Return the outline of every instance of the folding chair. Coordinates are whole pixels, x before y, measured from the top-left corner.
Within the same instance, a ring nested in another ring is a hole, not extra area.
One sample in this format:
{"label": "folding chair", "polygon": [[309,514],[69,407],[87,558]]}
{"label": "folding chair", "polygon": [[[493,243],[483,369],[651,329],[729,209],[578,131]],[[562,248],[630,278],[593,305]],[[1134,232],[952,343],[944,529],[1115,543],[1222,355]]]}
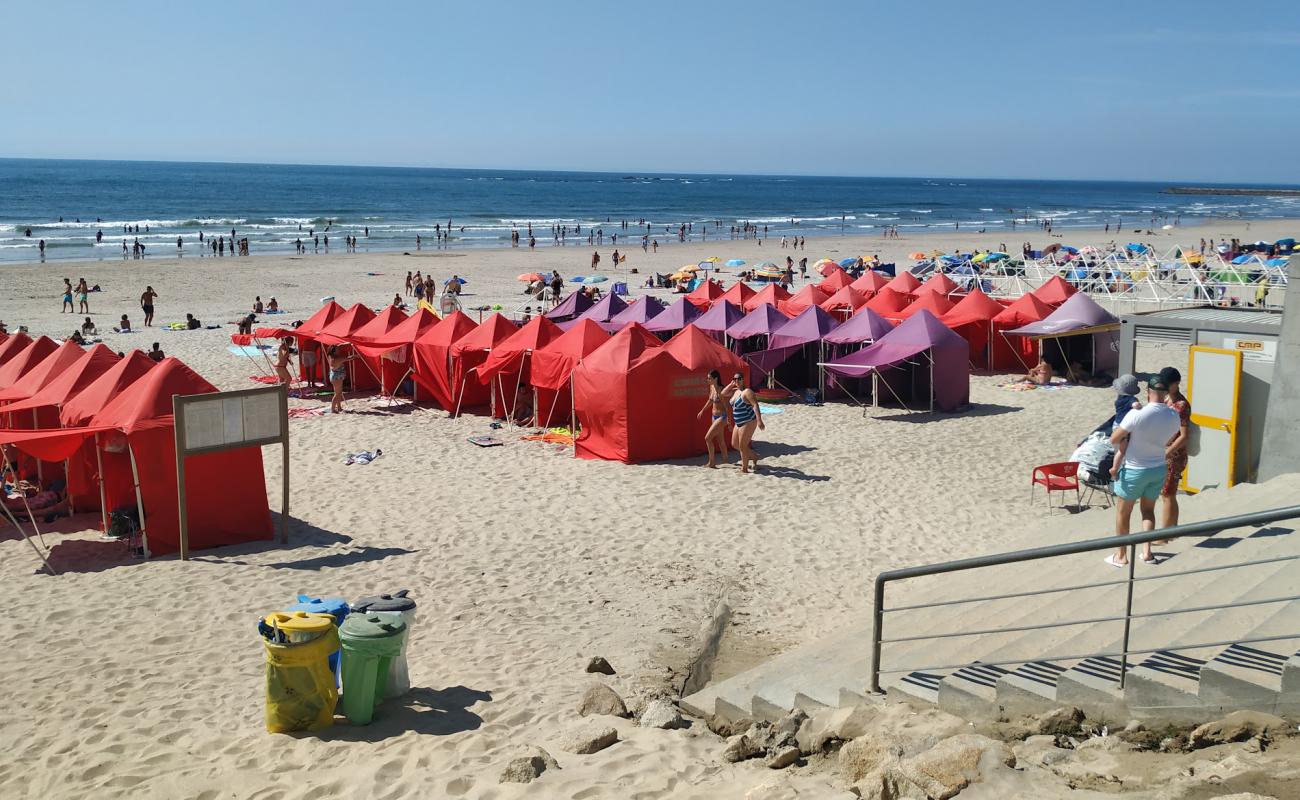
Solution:
{"label": "folding chair", "polygon": [[1076,492],[1076,505],[1082,505],[1080,484],[1077,475],[1079,462],[1059,462],[1035,467],[1031,475],[1031,488],[1030,501],[1033,502],[1035,486],[1042,486],[1046,489],[1049,514],[1052,508],[1051,499],[1051,493],[1073,490]]}

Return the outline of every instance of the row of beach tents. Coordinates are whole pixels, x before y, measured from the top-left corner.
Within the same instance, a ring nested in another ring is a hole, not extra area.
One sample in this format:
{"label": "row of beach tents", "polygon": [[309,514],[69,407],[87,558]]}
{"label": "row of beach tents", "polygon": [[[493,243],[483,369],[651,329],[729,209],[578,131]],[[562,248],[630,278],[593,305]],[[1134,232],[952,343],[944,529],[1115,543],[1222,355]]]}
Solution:
{"label": "row of beach tents", "polygon": [[[0,445],[6,446],[5,463],[41,488],[64,486],[60,494],[75,512],[100,510],[106,531],[110,512],[119,510],[134,517],[146,552],[158,555],[179,550],[179,509],[172,396],[206,394],[218,389],[173,356],[156,363],[138,350],[122,356],[100,343],[87,347],[19,332],[0,340]],[[270,538],[272,531],[260,449],[252,448],[192,456],[187,459],[190,546],[197,549]],[[13,512],[27,512],[20,501],[13,501]]]}

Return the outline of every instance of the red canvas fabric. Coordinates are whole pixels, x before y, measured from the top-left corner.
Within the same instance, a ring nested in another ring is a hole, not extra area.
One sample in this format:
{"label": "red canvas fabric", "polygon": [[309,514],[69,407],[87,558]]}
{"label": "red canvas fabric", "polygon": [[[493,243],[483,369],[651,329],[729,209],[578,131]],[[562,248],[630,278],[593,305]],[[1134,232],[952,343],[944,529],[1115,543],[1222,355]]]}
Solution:
{"label": "red canvas fabric", "polygon": [[0,406],[7,402],[27,399],[57,378],[68,368],[80,360],[87,353],[83,348],[70,340],[66,341],[58,347],[7,388],[0,389]]}
{"label": "red canvas fabric", "polygon": [[84,352],[76,362],[68,367],[57,377],[27,399],[7,405],[1,410],[12,412],[49,406],[60,407],[76,396],[106,371],[123,359],[102,343],[97,343],[89,350]]}
{"label": "red canvas fabric", "polygon": [[31,342],[17,353],[6,363],[0,367],[0,389],[5,389],[13,386],[26,374],[37,367],[41,362],[59,347],[57,343],[45,336],[41,336]]}
{"label": "red canvas fabric", "polygon": [[820,290],[824,295],[828,296],[852,284],[854,280],[842,267],[836,266],[830,272],[823,280],[816,284],[816,288]]}
{"label": "red canvas fabric", "polygon": [[738,307],[743,307],[746,302],[756,294],[754,290],[742,281],[737,281],[722,294],[718,300],[726,300]]}
{"label": "red canvas fabric", "polygon": [[989,347],[992,341],[993,319],[1004,310],[1004,306],[985,294],[980,288],[976,287],[940,318],[943,323],[968,341],[972,362],[982,368],[993,368],[992,351]]}
{"label": "red canvas fabric", "polygon": [[155,363],[140,351],[133,350],[112,365],[75,395],[63,403],[60,412],[60,424],[65,427],[85,426],[101,409],[154,367]]}
{"label": "red canvas fabric", "polygon": [[455,311],[428,329],[412,346],[414,365],[413,375],[419,388],[425,391],[445,410],[452,411],[455,405],[450,353],[452,346],[478,326],[474,321],[460,311]]}
{"label": "red canvas fabric", "polygon": [[[344,346],[349,344],[349,337],[376,317],[375,313],[363,304],[357,303],[341,313],[311,337],[323,346],[339,345]],[[365,390],[380,387],[379,377],[363,362],[359,363],[354,359],[347,362],[348,382],[353,390]],[[324,355],[322,351],[318,356],[319,367],[322,371],[326,368]]]}
{"label": "red canvas fabric", "polygon": [[937,317],[941,317],[953,307],[954,303],[946,295],[933,290],[919,293],[916,300],[901,311],[897,313],[896,318],[900,320],[906,319],[923,310],[929,312]]}
{"label": "red canvas fabric", "polygon": [[609,340],[610,336],[599,323],[589,320],[580,320],[577,324],[542,348],[534,352],[530,374],[532,385],[539,389],[557,390],[567,386],[571,372],[584,358]]}
{"label": "red canvas fabric", "polygon": [[880,290],[866,303],[866,307],[886,318],[898,319],[898,314],[904,310],[910,302],[910,298],[907,294],[901,293],[890,287],[886,286]]}
{"label": "red canvas fabric", "polygon": [[895,291],[905,295],[909,295],[915,292],[921,285],[919,280],[910,272],[902,272],[888,282],[887,287]]}
{"label": "red canvas fabric", "polygon": [[[354,330],[346,337],[359,357],[361,365],[378,384],[381,392],[387,394],[393,392],[406,371],[405,361],[383,357],[387,349],[374,347],[373,342],[389,333],[407,319],[407,315],[397,307],[390,305],[383,309],[369,321]],[[360,388],[354,382],[354,388]]]}
{"label": "red canvas fabric", "polygon": [[1077,292],[1076,288],[1058,275],[1054,275],[1032,293],[1040,300],[1055,308],[1062,304]]}
{"label": "red canvas fabric", "polygon": [[775,307],[782,301],[789,300],[791,296],[789,292],[782,288],[777,284],[771,283],[756,292],[741,305],[747,313],[764,304],[769,304]]}
{"label": "red canvas fabric", "polygon": [[[557,325],[545,317],[538,316],[531,319],[494,347],[478,370],[479,381],[486,384],[498,375],[506,373],[513,375],[527,369],[527,355],[540,350],[564,334]],[[580,320],[576,327],[592,320]]]}
{"label": "red canvas fabric", "polygon": [[888,285],[890,279],[882,273],[872,270],[868,270],[860,277],[853,282],[850,286],[856,290],[861,292],[869,298],[881,289]]}
{"label": "red canvas fabric", "polygon": [[709,370],[717,369],[722,375],[724,384],[729,381],[734,373],[744,368],[744,363],[734,352],[720,344],[716,339],[692,325],[688,325],[664,344],[663,350],[670,354],[692,374],[707,374]]}
{"label": "red canvas fabric", "polygon": [[176,395],[191,395],[218,392],[217,388],[175,357],[167,357],[107,403],[89,420],[91,427],[112,427],[129,434],[137,430],[169,426],[173,411],[172,397]]}
{"label": "red canvas fabric", "polygon": [[711,280],[706,280],[685,296],[686,300],[701,310],[707,310],[714,302],[723,297],[724,292],[719,284]]}
{"label": "red canvas fabric", "polygon": [[0,366],[7,364],[10,360],[16,356],[32,343],[32,338],[25,333],[18,332],[0,341]]}
{"label": "red canvas fabric", "polygon": [[840,289],[818,305],[825,311],[841,314],[843,318],[865,304],[869,298],[851,285]]}
{"label": "red canvas fabric", "polygon": [[1037,360],[1037,342],[1027,337],[1003,336],[1003,332],[1045,319],[1054,308],[1029,292],[1011,303],[992,319],[992,368],[996,370],[1008,369],[1013,370],[1029,369]]}
{"label": "red canvas fabric", "polygon": [[790,317],[796,316],[811,306],[819,306],[828,299],[829,294],[817,285],[807,284],[788,299],[778,304],[778,308]]}
{"label": "red canvas fabric", "polygon": [[463,409],[483,406],[490,402],[489,388],[477,379],[477,370],[486,360],[492,350],[517,331],[517,325],[499,313],[494,313],[466,335],[453,344],[450,351],[453,386],[453,411],[457,404]]}

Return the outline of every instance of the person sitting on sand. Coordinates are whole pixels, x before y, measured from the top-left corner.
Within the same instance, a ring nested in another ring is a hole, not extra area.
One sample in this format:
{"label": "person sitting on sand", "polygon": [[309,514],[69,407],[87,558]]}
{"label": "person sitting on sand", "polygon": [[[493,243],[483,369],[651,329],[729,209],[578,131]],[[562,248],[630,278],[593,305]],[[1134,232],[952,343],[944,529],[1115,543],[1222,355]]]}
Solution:
{"label": "person sitting on sand", "polygon": [[256,295],[252,310],[254,314],[260,314],[264,313],[264,305],[260,297]]}
{"label": "person sitting on sand", "polygon": [[266,310],[271,313],[276,313],[279,311],[279,307],[277,299],[275,297],[271,297],[266,307]]}
{"label": "person sitting on sand", "polygon": [[201,321],[195,318],[192,313],[187,313],[185,324],[187,330],[196,330],[202,327]]}
{"label": "person sitting on sand", "polygon": [[404,310],[408,307],[404,302],[400,293],[395,294],[395,295],[391,305],[396,308],[400,310]]}
{"label": "person sitting on sand", "polygon": [[97,329],[90,317],[85,317],[84,321],[80,329],[80,333],[84,336],[93,336],[97,335]]}
{"label": "person sitting on sand", "polygon": [[512,417],[514,424],[520,427],[527,427],[533,425],[534,400],[532,395],[531,388],[528,384],[521,383],[516,394]]}
{"label": "person sitting on sand", "polygon": [[1039,362],[1028,372],[1024,380],[1037,385],[1047,385],[1051,383],[1053,375],[1053,371],[1051,365],[1044,359],[1040,358]]}
{"label": "person sitting on sand", "polygon": [[74,330],[68,339],[75,344],[80,345],[84,345],[87,343],[79,330]]}
{"label": "person sitting on sand", "polygon": [[118,326],[113,328],[114,332],[121,333],[126,333],[131,332],[131,325],[127,315],[123,314],[120,319]]}
{"label": "person sitting on sand", "polygon": [[450,280],[444,285],[444,294],[456,296],[461,294],[462,285],[458,275],[454,274]]}
{"label": "person sitting on sand", "polygon": [[155,362],[160,362],[166,358],[165,353],[161,348],[159,342],[153,342],[150,350],[146,352],[146,356]]}

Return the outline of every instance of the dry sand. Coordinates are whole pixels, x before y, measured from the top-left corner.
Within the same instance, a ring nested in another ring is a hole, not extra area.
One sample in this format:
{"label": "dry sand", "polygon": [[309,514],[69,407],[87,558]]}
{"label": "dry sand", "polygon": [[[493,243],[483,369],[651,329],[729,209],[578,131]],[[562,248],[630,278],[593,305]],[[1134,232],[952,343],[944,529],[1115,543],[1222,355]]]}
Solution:
{"label": "dry sand", "polygon": [[[620,673],[608,681],[631,701],[678,685],[697,630],[720,597],[739,610],[731,635],[748,652],[769,652],[810,640],[868,612],[870,578],[881,569],[990,551],[1027,525],[1050,530],[1043,506],[1025,503],[1030,467],[1063,458],[1111,409],[1110,390],[1081,388],[1018,393],[997,387],[1006,376],[974,376],[969,413],[935,416],[837,405],[786,408],[759,437],[764,473],[700,469],[701,461],[631,466],[573,459],[563,448],[508,439],[504,448],[476,449],[465,438],[488,430],[483,417],[453,421],[437,410],[374,407],[363,398],[348,401],[350,413],[292,422],[292,543],[208,551],[186,564],[170,557],[139,564],[89,530],[93,516],[61,520],[47,536],[60,577],[47,577],[11,528],[0,530],[0,579],[9,587],[10,609],[0,623],[7,656],[1,661],[0,794],[6,797],[480,797],[738,798],[770,776],[759,764],[721,764],[719,741],[700,726],[687,731],[646,731],[615,721],[624,742],[594,755],[565,755],[556,744],[590,678],[581,671],[589,656],[604,655]],[[57,314],[62,276],[103,285],[90,299],[101,329],[126,312],[139,325],[137,297],[147,282],[158,290],[158,322],[180,320],[188,310],[208,323],[234,320],[256,295],[278,297],[290,320],[307,318],[325,294],[378,306],[390,301],[408,269],[469,276],[467,304],[521,305],[515,275],[527,271],[587,272],[591,247],[227,259],[196,258],[5,266],[0,316],[37,334],[64,335],[81,318]],[[350,596],[408,587],[421,605],[411,652],[412,693],[364,729],[340,724],[318,735],[271,736],[263,728],[262,651],[253,624],[301,592]],[[228,327],[218,331],[107,334],[112,348],[146,348],[154,339],[223,389],[248,388],[255,364],[227,353]],[[808,260],[880,252],[887,262],[915,249],[1020,243],[1020,235],[960,233],[898,239],[809,238]],[[773,240],[670,245],[650,256],[633,247],[626,266],[663,272],[709,255],[778,260],[788,253]],[[529,786],[496,783],[503,766],[529,743],[546,746],[564,767]],[[1271,239],[1295,233],[1295,224],[1226,222],[1145,238],[1193,245],[1201,235]],[[344,466],[346,452],[378,448],[385,454],[370,466]],[[272,449],[266,460],[269,493],[279,495],[279,458]],[[1111,235],[1069,232],[1068,242],[1103,244]],[[1094,509],[1085,515],[1104,534],[1110,515]]]}

